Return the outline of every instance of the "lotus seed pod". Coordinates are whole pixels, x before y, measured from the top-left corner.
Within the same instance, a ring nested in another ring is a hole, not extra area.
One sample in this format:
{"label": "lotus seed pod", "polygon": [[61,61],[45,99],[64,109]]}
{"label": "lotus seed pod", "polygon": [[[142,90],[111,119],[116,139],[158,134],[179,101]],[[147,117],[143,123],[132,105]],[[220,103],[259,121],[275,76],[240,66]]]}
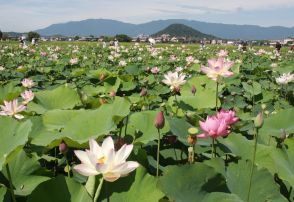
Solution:
{"label": "lotus seed pod", "polygon": [[187,140],[188,144],[192,145],[196,144],[197,140],[197,137],[196,136],[188,135]]}
{"label": "lotus seed pod", "polygon": [[265,110],[267,106],[265,105],[267,104],[262,104],[261,107],[264,111]]}

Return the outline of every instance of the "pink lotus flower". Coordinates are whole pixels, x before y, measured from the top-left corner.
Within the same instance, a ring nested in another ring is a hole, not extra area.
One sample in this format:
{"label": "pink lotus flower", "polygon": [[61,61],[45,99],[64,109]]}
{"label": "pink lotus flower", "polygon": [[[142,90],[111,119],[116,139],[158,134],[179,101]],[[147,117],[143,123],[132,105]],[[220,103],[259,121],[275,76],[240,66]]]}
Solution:
{"label": "pink lotus flower", "polygon": [[1,116],[11,116],[16,118],[17,119],[22,119],[25,117],[19,113],[25,110],[27,108],[23,105],[18,105],[18,101],[19,100],[15,99],[12,101],[4,101],[4,105],[0,105],[1,110],[0,113]]}
{"label": "pink lotus flower", "polygon": [[216,81],[220,78],[218,77],[231,77],[233,74],[234,73],[229,71],[229,70],[232,66],[234,63],[232,62],[227,62],[223,59],[225,58],[219,58],[216,60],[217,59],[212,59],[208,60],[208,63],[209,67],[202,67],[201,70],[203,72],[211,79],[215,81]]}
{"label": "pink lotus flower", "polygon": [[219,54],[218,52],[218,57],[224,58],[224,57],[228,56],[228,51],[224,50],[220,50]]}
{"label": "pink lotus flower", "polygon": [[156,74],[158,74],[160,70],[161,69],[157,67],[153,67],[152,69],[151,67],[151,71],[150,69],[151,73]]}
{"label": "pink lotus flower", "polygon": [[89,143],[90,147],[90,150],[83,151],[79,150],[74,151],[76,156],[78,157],[81,162],[81,164],[75,166],[74,169],[79,173],[85,176],[93,176],[97,175],[102,174],[105,180],[111,182],[115,181],[121,177],[123,177],[137,168],[140,165],[136,162],[132,161],[125,161],[130,154],[133,148],[133,145],[128,145],[124,144],[117,152],[114,148],[114,143],[111,137],[107,137],[103,142],[101,146],[93,139],[90,139]]}
{"label": "pink lotus flower", "polygon": [[210,137],[213,138],[223,137],[228,135],[230,131],[227,129],[229,128],[227,123],[226,123],[225,119],[220,119],[215,116],[208,116],[206,120],[204,122],[200,121],[199,122],[200,126],[204,133],[197,136],[197,137],[202,138]]}
{"label": "pink lotus flower", "polygon": [[34,99],[34,94],[31,90],[27,90],[25,91],[21,94],[22,99],[23,98],[24,99],[23,104],[27,104],[28,103]]}
{"label": "pink lotus flower", "polygon": [[233,124],[237,122],[238,120],[239,122],[239,118],[235,116],[235,111],[229,110],[225,110],[221,109],[220,112],[217,113],[217,118],[219,119],[223,119],[225,120],[227,124]]}
{"label": "pink lotus flower", "polygon": [[26,79],[23,79],[21,83],[22,83],[23,87],[27,88],[31,88],[35,85],[33,81],[30,79],[24,78]]}

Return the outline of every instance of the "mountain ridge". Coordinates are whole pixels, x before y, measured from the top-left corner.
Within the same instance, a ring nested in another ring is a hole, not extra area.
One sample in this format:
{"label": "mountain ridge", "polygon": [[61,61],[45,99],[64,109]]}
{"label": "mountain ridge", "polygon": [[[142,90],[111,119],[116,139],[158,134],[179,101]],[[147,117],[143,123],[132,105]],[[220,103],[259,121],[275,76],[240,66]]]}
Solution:
{"label": "mountain ridge", "polygon": [[93,35],[97,36],[106,35],[127,34],[133,37],[142,33],[150,35],[155,33],[167,27],[172,24],[183,24],[204,33],[226,39],[260,40],[265,39],[280,39],[290,37],[294,37],[294,27],[273,26],[267,27],[256,25],[241,25],[220,23],[200,22],[202,21],[179,19],[157,20],[139,24],[128,23],[117,20],[105,19],[85,19],[87,20],[65,22],[63,23],[55,23],[45,28],[36,30],[38,32],[43,36],[47,36],[59,34],[67,36],[83,35],[84,36]]}

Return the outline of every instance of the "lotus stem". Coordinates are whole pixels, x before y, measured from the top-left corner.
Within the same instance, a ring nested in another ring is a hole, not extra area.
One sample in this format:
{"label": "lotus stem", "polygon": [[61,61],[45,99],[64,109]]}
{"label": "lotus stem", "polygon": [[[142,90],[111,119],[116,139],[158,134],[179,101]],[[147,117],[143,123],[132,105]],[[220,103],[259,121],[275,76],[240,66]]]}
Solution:
{"label": "lotus stem", "polygon": [[249,184],[248,192],[246,202],[249,202],[250,200],[250,196],[252,181],[254,168],[255,160],[256,156],[257,144],[259,129],[257,128],[255,129],[254,144],[254,148],[252,162],[250,173]]}
{"label": "lotus stem", "polygon": [[216,85],[216,108],[215,109],[217,114],[218,110],[218,93],[219,87],[219,83],[217,80]]}
{"label": "lotus stem", "polygon": [[6,164],[6,168],[9,182],[10,189],[9,189],[11,194],[12,200],[14,202],[16,202],[16,198],[15,197],[13,185],[10,171],[9,166],[10,165]]}
{"label": "lotus stem", "polygon": [[158,129],[158,138],[157,153],[157,159],[156,174],[157,179],[159,175],[159,161],[160,147],[160,129]]}
{"label": "lotus stem", "polygon": [[101,190],[103,185],[104,180],[103,177],[102,177],[99,184],[94,197],[94,202],[97,202],[100,195]]}
{"label": "lotus stem", "polygon": [[212,151],[211,155],[212,153],[212,158],[215,158],[216,157],[216,153],[215,140],[216,139],[212,138]]}
{"label": "lotus stem", "polygon": [[66,158],[67,172],[68,178],[72,177],[70,175],[70,168],[68,159],[66,155],[67,154],[64,154],[65,160]]}

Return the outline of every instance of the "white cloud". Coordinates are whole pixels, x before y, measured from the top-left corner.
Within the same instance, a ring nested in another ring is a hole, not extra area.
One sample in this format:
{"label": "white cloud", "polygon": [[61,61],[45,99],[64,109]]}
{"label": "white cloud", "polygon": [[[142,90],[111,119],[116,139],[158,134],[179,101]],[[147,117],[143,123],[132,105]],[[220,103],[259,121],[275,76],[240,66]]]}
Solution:
{"label": "white cloud", "polygon": [[[173,18],[204,19],[208,16],[223,15],[229,15],[233,13],[248,11],[271,9],[278,9],[282,10],[288,7],[294,7],[294,0],[209,0],[140,0],[142,1],[134,0],[64,0],[0,0],[0,29],[7,31],[13,30],[16,31],[27,31],[45,27],[51,24],[76,20],[81,20],[91,18],[98,18],[115,19],[135,23],[145,22],[151,20]],[[286,22],[282,18],[281,23]],[[219,17],[216,21],[222,20]]]}

